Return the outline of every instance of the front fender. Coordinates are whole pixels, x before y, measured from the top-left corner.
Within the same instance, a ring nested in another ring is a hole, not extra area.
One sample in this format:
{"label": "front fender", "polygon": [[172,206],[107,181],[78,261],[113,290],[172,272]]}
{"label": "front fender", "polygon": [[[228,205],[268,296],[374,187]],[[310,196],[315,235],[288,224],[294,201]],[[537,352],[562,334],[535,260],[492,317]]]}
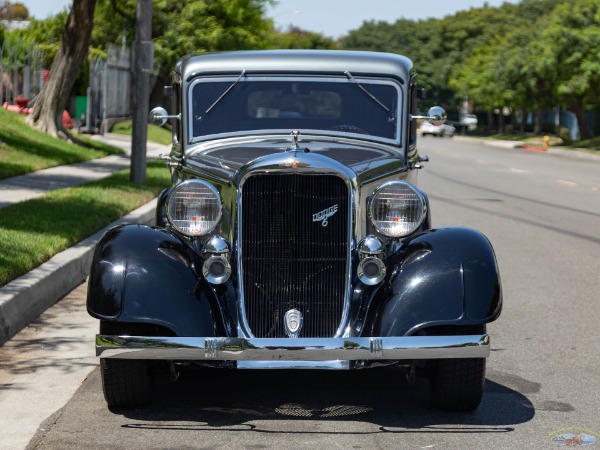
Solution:
{"label": "front fender", "polygon": [[499,273],[494,251],[489,241],[481,232],[468,228],[452,227],[429,230],[405,241],[398,251],[387,260],[388,275],[382,286],[375,293],[370,303],[373,307],[367,320],[365,331],[370,330],[371,336],[395,336],[412,335],[428,327],[443,325],[471,325],[491,322],[500,316],[502,305],[502,293]]}
{"label": "front fender", "polygon": [[195,257],[190,247],[177,236],[163,229],[139,225],[124,225],[109,230],[98,243],[93,256],[88,285],[87,308],[90,315],[100,319],[117,322],[154,324],[166,327],[179,336],[214,336],[218,324],[214,314],[214,306],[219,300],[203,278],[195,272]]}

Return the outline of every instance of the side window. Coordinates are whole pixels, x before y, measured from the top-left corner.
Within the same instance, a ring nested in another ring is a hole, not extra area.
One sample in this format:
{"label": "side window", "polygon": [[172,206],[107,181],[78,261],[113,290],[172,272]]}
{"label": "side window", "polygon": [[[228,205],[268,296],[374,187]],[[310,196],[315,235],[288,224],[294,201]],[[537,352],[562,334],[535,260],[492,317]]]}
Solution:
{"label": "side window", "polygon": [[[182,103],[181,82],[177,80],[174,80],[173,84],[172,107],[173,115],[180,114],[182,111]],[[182,132],[182,125],[183,119],[181,120],[173,120],[173,144],[180,144],[181,140]]]}
{"label": "side window", "polygon": [[[409,96],[409,115],[417,115],[417,90],[416,83],[411,83],[410,87]],[[410,120],[408,130],[408,146],[415,145],[416,143],[416,136],[417,124],[415,120]]]}

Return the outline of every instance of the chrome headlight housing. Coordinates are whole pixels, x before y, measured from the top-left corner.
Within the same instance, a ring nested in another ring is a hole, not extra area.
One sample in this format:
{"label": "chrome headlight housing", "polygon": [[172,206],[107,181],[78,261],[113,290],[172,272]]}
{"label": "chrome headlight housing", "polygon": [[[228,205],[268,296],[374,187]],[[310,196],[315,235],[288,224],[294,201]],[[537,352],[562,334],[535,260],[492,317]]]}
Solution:
{"label": "chrome headlight housing", "polygon": [[192,179],[183,182],[175,186],[167,197],[167,217],[171,225],[179,232],[187,236],[192,237],[203,236],[213,231],[218,224],[222,214],[222,200],[216,188],[209,183],[202,180]]}
{"label": "chrome headlight housing", "polygon": [[378,187],[373,194],[369,206],[369,212],[370,218],[376,230],[380,233],[386,236],[395,238],[407,236],[419,228],[423,222],[426,216],[426,203],[424,195],[413,185],[405,181],[390,181]]}

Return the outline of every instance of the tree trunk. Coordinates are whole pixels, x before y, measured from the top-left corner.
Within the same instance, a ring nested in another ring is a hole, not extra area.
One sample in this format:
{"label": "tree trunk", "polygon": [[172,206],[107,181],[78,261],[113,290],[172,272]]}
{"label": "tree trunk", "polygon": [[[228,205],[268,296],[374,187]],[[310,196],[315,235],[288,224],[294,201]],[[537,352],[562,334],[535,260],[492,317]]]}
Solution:
{"label": "tree trunk", "polygon": [[59,136],[59,131],[67,132],[62,123],[63,111],[69,102],[69,98],[77,76],[88,51],[93,24],[93,17],[96,0],[74,0],[65,26],[62,32],[62,41],[58,52],[53,62],[48,80],[44,85],[34,104],[33,111],[27,120],[36,128],[51,135]]}
{"label": "tree trunk", "polygon": [[539,135],[541,132],[541,124],[542,114],[542,110],[538,108],[536,111],[534,125],[534,129],[533,131],[535,135]]}
{"label": "tree trunk", "polygon": [[510,116],[511,122],[511,132],[512,134],[516,134],[517,132],[517,115],[515,110],[511,108],[511,112]]}
{"label": "tree trunk", "polygon": [[499,109],[498,126],[498,134],[503,134],[504,132],[504,121],[503,108],[501,108]]}
{"label": "tree trunk", "polygon": [[577,102],[573,108],[578,122],[580,133],[581,139],[587,139],[593,136],[589,135],[587,124],[585,118],[585,110],[583,102]]}

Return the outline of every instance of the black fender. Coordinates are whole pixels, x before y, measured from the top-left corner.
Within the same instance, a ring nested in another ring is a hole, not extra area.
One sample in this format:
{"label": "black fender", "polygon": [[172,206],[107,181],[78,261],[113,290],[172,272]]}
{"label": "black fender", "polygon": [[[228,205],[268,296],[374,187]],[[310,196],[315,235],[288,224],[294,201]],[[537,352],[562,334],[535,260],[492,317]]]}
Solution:
{"label": "black fender", "polygon": [[502,307],[502,292],[499,272],[494,251],[488,239],[480,232],[469,228],[449,227],[429,230],[405,240],[397,251],[386,260],[387,275],[382,285],[372,291],[372,295],[364,300],[369,304],[362,333],[367,336],[399,336],[416,334],[429,327],[444,325],[473,325],[491,322],[499,317]]}
{"label": "black fender", "polygon": [[229,314],[227,306],[223,301],[229,289],[226,285],[220,287],[221,292],[211,287],[196,270],[196,265],[203,263],[190,246],[178,236],[164,229],[139,225],[122,225],[107,231],[97,245],[93,256],[88,285],[87,308],[90,315],[104,321],[151,324],[165,327],[178,336],[208,336],[229,335],[233,327],[230,317],[222,317]]}
{"label": "black fender", "polygon": [[172,189],[173,188],[165,188],[160,194],[157,199],[156,213],[155,218],[155,225],[159,227],[167,227],[168,221],[166,211],[166,200]]}

